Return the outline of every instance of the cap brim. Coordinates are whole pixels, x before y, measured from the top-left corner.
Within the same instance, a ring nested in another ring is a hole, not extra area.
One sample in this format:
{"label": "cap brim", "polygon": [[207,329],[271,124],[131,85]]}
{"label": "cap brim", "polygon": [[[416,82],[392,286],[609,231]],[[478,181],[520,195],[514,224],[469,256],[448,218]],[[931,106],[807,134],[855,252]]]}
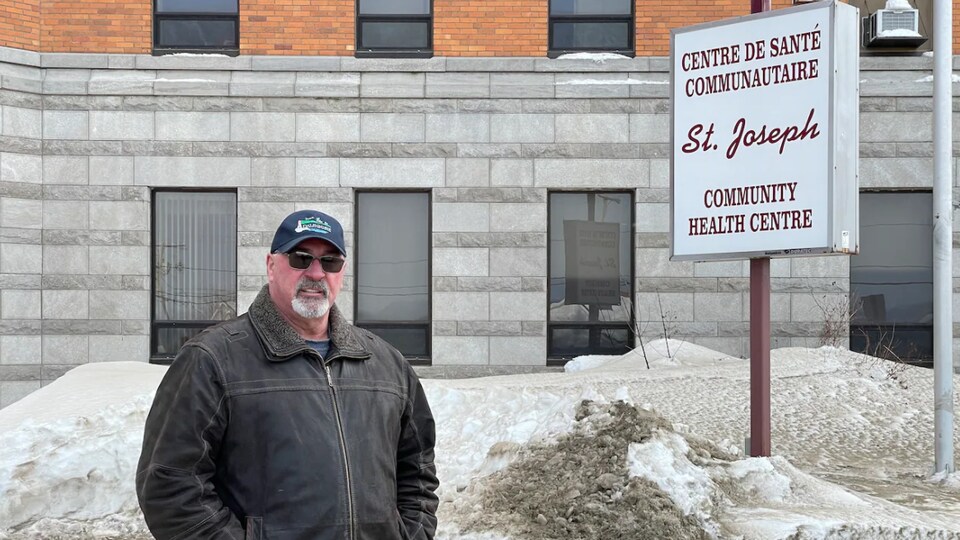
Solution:
{"label": "cap brim", "polygon": [[345,258],[346,256],[345,249],[330,240],[325,236],[321,234],[309,234],[309,233],[300,236],[278,247],[275,251],[277,253],[286,253],[292,250],[297,246],[304,241],[312,238],[316,238],[322,240],[336,248]]}

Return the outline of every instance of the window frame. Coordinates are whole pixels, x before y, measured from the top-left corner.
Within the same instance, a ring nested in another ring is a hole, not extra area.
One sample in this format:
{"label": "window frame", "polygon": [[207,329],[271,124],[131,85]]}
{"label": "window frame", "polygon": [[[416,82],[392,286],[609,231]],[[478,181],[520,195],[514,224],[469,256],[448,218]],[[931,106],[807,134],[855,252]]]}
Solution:
{"label": "window frame", "polygon": [[[177,353],[171,354],[161,354],[157,352],[159,330],[174,328],[204,328],[224,322],[223,320],[194,320],[158,321],[156,317],[156,277],[155,273],[157,232],[156,222],[157,214],[156,208],[157,194],[166,192],[183,193],[229,193],[234,195],[234,212],[239,225],[239,196],[237,190],[232,188],[221,189],[215,188],[208,189],[202,188],[159,188],[151,188],[150,209],[150,318],[149,341],[149,363],[156,364],[169,365],[175,358]],[[240,276],[238,267],[235,271],[234,292],[234,300],[237,305],[239,294],[238,280]],[[236,242],[234,248],[237,262],[239,255]],[[239,229],[236,234],[239,238]]]}
{"label": "window frame", "polygon": [[[636,272],[635,268],[636,258],[636,211],[637,197],[636,190],[564,190],[559,189],[547,191],[547,263],[546,267],[547,279],[547,287],[545,300],[546,318],[546,366],[562,366],[577,356],[584,354],[603,354],[602,352],[594,353],[589,352],[570,355],[555,354],[552,349],[552,338],[554,330],[583,329],[600,331],[605,330],[625,330],[628,334],[628,347],[634,347],[637,339],[634,330],[636,323]],[[553,210],[550,198],[556,194],[588,195],[593,194],[624,194],[629,196],[630,204],[630,228],[628,253],[630,254],[629,269],[630,294],[629,307],[629,319],[625,321],[600,321],[552,322],[550,316],[551,292],[551,277],[552,243],[550,238]]]}
{"label": "window frame", "polygon": [[[203,54],[210,53],[223,54],[229,56],[238,56],[240,47],[240,0],[237,0],[237,10],[235,14],[212,13],[206,12],[158,12],[158,0],[153,0],[152,43],[152,55],[158,56],[181,53]],[[178,21],[234,21],[234,40],[237,47],[174,47],[162,46],[158,43],[160,32],[160,25],[162,21]]]}
{"label": "window frame", "polygon": [[[600,14],[596,15],[566,14],[556,15],[552,13],[552,6],[553,0],[549,0],[547,8],[548,12],[548,33],[547,54],[548,58],[556,58],[562,55],[581,52],[592,53],[610,53],[619,54],[630,57],[635,57],[636,53],[636,1],[630,1],[631,11],[629,15],[620,15]],[[555,33],[554,28],[556,23],[568,23],[571,22],[577,23],[592,22],[628,22],[628,45],[627,49],[591,48],[559,49],[554,46]]]}
{"label": "window frame", "polygon": [[[425,356],[403,356],[410,364],[420,366],[432,366],[433,308],[433,243],[432,239],[433,229],[433,216],[432,193],[430,189],[404,189],[354,189],[354,228],[356,241],[354,249],[354,257],[357,263],[353,265],[353,286],[354,325],[360,328],[369,329],[411,329],[422,328],[425,332]],[[361,320],[359,316],[360,308],[359,264],[360,260],[360,196],[367,193],[384,194],[424,194],[427,198],[428,213],[427,218],[427,320],[423,322],[412,321],[376,320]]]}
{"label": "window frame", "polygon": [[[423,15],[407,14],[373,14],[365,15],[361,13],[360,8],[361,0],[357,0],[355,4],[355,57],[360,58],[432,58],[434,54],[434,0],[430,0],[429,12]],[[387,49],[361,49],[363,26],[363,22],[425,22],[427,27],[427,47],[423,49],[412,47],[402,47]]]}
{"label": "window frame", "polygon": [[[875,337],[878,333],[882,336],[889,335],[894,339],[898,330],[916,333],[924,333],[930,336],[929,346],[930,356],[919,356],[912,360],[908,358],[903,359],[905,363],[927,367],[932,367],[933,361],[934,326],[932,320],[929,324],[912,322],[854,322],[853,313],[849,313],[848,330],[849,347],[853,352],[868,337]],[[858,198],[865,194],[878,194],[886,196],[891,196],[909,194],[923,194],[932,196],[932,191],[928,189],[861,189],[858,193]],[[851,261],[848,277],[849,281],[848,300],[853,301],[856,294],[853,277],[853,265]],[[916,342],[903,342],[899,348],[894,341],[895,352],[901,353],[903,348],[911,346],[916,347]],[[930,302],[935,302],[935,293],[931,291]],[[935,224],[931,223],[931,234]],[[930,263],[932,268],[934,262],[931,258]],[[860,233],[861,243],[864,235]]]}

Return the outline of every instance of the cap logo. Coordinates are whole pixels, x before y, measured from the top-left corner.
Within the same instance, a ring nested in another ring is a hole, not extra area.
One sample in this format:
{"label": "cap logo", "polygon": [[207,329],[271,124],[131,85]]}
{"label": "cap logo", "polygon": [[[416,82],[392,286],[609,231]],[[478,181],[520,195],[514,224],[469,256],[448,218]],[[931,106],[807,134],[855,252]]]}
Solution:
{"label": "cap logo", "polygon": [[294,230],[297,234],[306,231],[311,231],[326,234],[330,233],[332,229],[330,224],[318,218],[312,217],[314,218],[307,218],[298,220],[298,225]]}

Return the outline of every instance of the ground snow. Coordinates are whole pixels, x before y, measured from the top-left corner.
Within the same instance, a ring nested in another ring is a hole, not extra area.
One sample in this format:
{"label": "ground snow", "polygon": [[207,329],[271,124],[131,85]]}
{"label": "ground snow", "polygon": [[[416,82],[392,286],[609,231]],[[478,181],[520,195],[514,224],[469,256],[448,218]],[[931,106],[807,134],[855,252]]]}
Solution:
{"label": "ground snow", "polygon": [[[632,478],[648,478],[689,516],[696,516],[705,531],[720,538],[766,539],[771,538],[960,538],[960,473],[932,475],[933,441],[932,372],[903,365],[894,370],[884,361],[834,348],[772,350],[772,458],[746,458],[738,453],[749,427],[749,362],[677,340],[658,340],[620,357],[581,357],[568,364],[566,372],[456,380],[424,380],[437,422],[437,466],[441,482],[440,539],[487,540],[511,538],[511,529],[461,531],[472,516],[484,515],[484,508],[468,501],[470,493],[511,469],[535,446],[547,447],[571,434],[588,435],[579,444],[595,444],[576,416],[582,401],[640,403],[671,421],[672,429],[629,445],[622,463],[605,472],[619,487]],[[0,412],[0,538],[148,538],[136,504],[133,483],[145,416],[164,368],[138,363],[84,364]],[[701,438],[732,457],[694,459]],[[619,494],[593,494],[615,505]],[[630,510],[620,513],[620,521],[629,522]]]}

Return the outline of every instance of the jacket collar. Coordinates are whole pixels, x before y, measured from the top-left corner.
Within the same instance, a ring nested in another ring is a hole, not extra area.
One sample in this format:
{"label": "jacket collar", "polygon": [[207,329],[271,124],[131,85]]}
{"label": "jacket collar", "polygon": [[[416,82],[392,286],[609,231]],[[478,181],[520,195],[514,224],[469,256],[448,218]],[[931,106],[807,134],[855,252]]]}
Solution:
{"label": "jacket collar", "polygon": [[[266,350],[273,356],[272,361],[282,361],[305,350],[312,350],[300,336],[281,315],[269,294],[267,285],[264,286],[249,308],[248,315]],[[364,348],[351,324],[345,318],[335,303],[330,309],[328,333],[331,341],[331,352],[336,351],[339,356],[362,360],[368,358],[371,353]]]}

